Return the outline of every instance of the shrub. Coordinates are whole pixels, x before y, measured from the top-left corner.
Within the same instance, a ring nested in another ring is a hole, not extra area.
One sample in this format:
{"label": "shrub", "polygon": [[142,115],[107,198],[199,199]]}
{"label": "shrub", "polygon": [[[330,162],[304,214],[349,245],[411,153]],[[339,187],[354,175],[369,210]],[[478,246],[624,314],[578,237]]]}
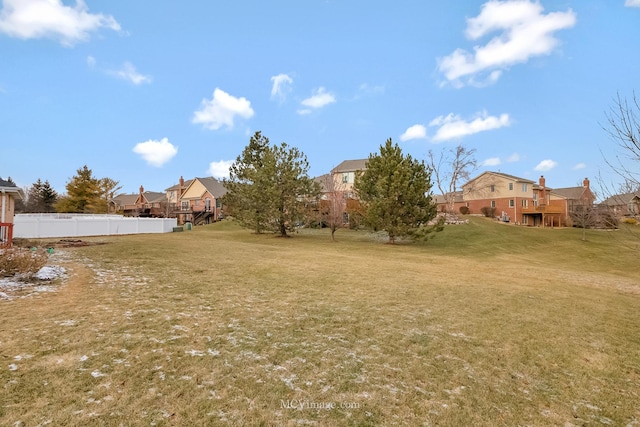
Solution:
{"label": "shrub", "polygon": [[624,220],[623,218],[623,223],[631,225],[637,225],[638,223],[638,221],[634,218],[625,218]]}
{"label": "shrub", "polygon": [[470,214],[470,209],[466,206],[461,206],[459,209],[459,210],[462,215],[466,215]]}
{"label": "shrub", "polygon": [[490,207],[483,207],[481,208],[481,212],[485,217],[494,218],[495,216],[495,214],[496,208]]}
{"label": "shrub", "polygon": [[47,253],[43,250],[38,250],[34,251],[22,248],[12,248],[0,252],[0,276],[12,276],[17,274],[27,278],[31,277],[39,271],[47,262]]}

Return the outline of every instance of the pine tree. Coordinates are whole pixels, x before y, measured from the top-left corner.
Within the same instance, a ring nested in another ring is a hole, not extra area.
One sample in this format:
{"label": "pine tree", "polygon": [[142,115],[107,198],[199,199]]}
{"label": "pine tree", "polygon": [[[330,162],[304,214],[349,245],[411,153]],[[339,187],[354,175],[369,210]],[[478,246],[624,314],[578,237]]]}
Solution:
{"label": "pine tree", "polygon": [[42,182],[40,178],[29,188],[27,195],[26,211],[31,213],[38,212],[42,212],[42,205],[41,196]]}
{"label": "pine tree", "polygon": [[59,199],[55,206],[57,212],[84,213],[96,213],[101,211],[101,191],[98,178],[93,177],[92,171],[86,165],[77,170],[77,175],[73,176],[66,185],[67,194]]}
{"label": "pine tree", "polygon": [[432,231],[438,231],[442,228],[439,222],[436,227],[429,227],[428,223],[436,217],[437,211],[436,205],[431,199],[431,172],[424,163],[413,159],[410,155],[403,155],[399,146],[388,139],[384,145],[380,147],[380,154],[370,154],[367,164],[367,169],[360,175],[356,177],[354,188],[363,206],[364,213],[363,222],[375,230],[385,230],[388,234],[390,243],[394,243],[398,237],[425,237]]}
{"label": "pine tree", "polygon": [[51,186],[48,180],[46,180],[41,186],[39,195],[42,206],[42,212],[48,213],[55,212],[54,206],[57,201],[58,197],[57,193]]}
{"label": "pine tree", "polygon": [[314,197],[318,191],[315,184],[308,176],[308,163],[305,155],[296,148],[283,143],[279,146],[270,146],[268,138],[257,131],[230,169],[230,178],[223,182],[228,191],[225,201],[234,217],[245,227],[254,229],[257,234],[266,231],[276,232],[285,237],[292,228],[301,213],[304,197]]}
{"label": "pine tree", "polygon": [[269,154],[270,150],[269,139],[258,131],[250,139],[249,143],[230,168],[230,178],[222,181],[228,192],[224,199],[224,204],[228,206],[233,217],[239,221],[244,227],[254,229],[256,233],[262,233],[267,228],[269,219],[271,215],[269,211],[270,207],[267,202],[271,197],[269,193],[273,191],[267,178],[269,174],[266,163],[272,163]]}

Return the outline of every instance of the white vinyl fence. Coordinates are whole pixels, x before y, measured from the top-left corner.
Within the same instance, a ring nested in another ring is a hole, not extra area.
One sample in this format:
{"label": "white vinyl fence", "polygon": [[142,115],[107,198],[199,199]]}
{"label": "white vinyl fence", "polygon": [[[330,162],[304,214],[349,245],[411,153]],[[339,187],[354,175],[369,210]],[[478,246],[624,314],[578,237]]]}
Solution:
{"label": "white vinyl fence", "polygon": [[163,233],[172,232],[177,223],[176,218],[149,218],[125,217],[118,215],[93,215],[71,214],[17,214],[14,218],[14,225],[13,238],[45,238],[95,236],[152,233]]}

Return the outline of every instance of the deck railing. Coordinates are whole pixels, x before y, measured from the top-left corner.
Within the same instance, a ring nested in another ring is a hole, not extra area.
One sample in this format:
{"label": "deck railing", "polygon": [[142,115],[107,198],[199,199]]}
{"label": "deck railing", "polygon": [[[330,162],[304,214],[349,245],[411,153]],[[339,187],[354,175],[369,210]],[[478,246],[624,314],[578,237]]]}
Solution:
{"label": "deck railing", "polygon": [[11,247],[12,243],[13,233],[13,223],[0,223],[0,248],[7,248]]}

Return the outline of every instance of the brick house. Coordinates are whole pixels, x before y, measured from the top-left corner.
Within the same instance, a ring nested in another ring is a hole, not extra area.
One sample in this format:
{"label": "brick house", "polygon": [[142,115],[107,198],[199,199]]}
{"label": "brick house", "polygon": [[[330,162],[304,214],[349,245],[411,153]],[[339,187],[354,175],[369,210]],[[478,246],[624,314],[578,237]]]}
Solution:
{"label": "brick house", "polygon": [[0,179],[0,247],[11,247],[13,235],[13,220],[15,212],[15,200],[22,200],[22,194],[19,188],[11,182]]}
{"label": "brick house", "polygon": [[120,213],[128,217],[150,217],[159,218],[168,217],[171,211],[168,208],[167,198],[165,193],[159,192],[145,191],[144,187],[140,185],[139,194],[122,194],[115,197],[110,201],[109,211],[115,213]]}
{"label": "brick house", "polygon": [[219,220],[224,217],[222,201],[222,197],[228,192],[222,182],[213,177],[195,178],[186,182],[181,176],[178,186],[169,187],[166,191],[166,196],[170,204],[175,203],[174,213],[178,220],[178,224],[183,224],[190,221],[193,225],[208,224]]}
{"label": "brick house", "polygon": [[343,212],[343,223],[349,223],[350,214],[359,209],[360,205],[355,194],[354,189],[355,178],[357,174],[365,170],[368,159],[357,159],[353,160],[345,160],[328,173],[313,179],[320,185],[321,191],[321,196],[320,205],[327,209],[329,205],[335,204],[340,202],[343,206],[331,208]]}
{"label": "brick house", "polygon": [[[591,191],[589,180],[585,178],[582,186],[553,189],[547,186],[544,176],[540,177],[538,182],[503,173],[487,171],[474,178],[463,185],[461,194],[456,199],[454,208],[456,212],[463,206],[468,208],[470,214],[481,214],[483,208],[494,208],[495,216],[505,221],[532,226],[564,226],[570,223],[569,217],[579,207],[592,206],[595,197]],[[439,195],[436,199],[442,203],[443,197]],[[444,207],[440,203],[439,210]]]}
{"label": "brick house", "polygon": [[634,217],[640,215],[640,191],[636,192],[617,194],[609,197],[599,204],[605,208],[615,216],[619,218],[622,217]]}

